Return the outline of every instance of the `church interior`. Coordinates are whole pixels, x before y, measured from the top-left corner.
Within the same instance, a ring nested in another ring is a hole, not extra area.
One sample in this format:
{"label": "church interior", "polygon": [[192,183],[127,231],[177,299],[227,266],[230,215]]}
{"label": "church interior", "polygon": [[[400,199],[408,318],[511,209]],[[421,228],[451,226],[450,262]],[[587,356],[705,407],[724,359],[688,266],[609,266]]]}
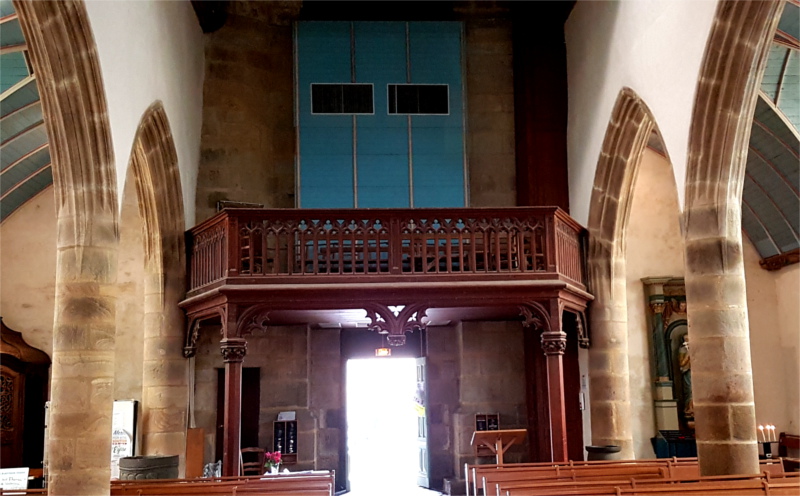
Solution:
{"label": "church interior", "polygon": [[[800,2],[796,0],[329,1],[317,0],[0,0],[0,429],[0,473],[5,481],[23,468],[29,495],[206,494],[185,481],[214,479],[222,494],[386,495],[495,494],[494,478],[511,466],[518,470],[596,470],[647,477],[732,478],[763,474],[743,491],[685,494],[800,494]],[[271,481],[319,477],[322,491],[233,487],[252,474]],[[560,477],[547,472],[536,485],[498,481],[497,494],[540,494]],[[154,478],[184,481],[148,494],[125,479]]]}

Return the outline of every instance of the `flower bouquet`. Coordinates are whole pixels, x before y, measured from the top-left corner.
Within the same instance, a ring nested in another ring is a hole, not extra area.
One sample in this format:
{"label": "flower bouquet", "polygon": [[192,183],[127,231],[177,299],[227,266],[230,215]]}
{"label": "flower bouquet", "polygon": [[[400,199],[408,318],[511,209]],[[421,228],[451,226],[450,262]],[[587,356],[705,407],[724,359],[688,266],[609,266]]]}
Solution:
{"label": "flower bouquet", "polygon": [[281,460],[281,451],[275,451],[273,452],[265,452],[265,463],[264,467],[267,472],[272,473],[278,473]]}

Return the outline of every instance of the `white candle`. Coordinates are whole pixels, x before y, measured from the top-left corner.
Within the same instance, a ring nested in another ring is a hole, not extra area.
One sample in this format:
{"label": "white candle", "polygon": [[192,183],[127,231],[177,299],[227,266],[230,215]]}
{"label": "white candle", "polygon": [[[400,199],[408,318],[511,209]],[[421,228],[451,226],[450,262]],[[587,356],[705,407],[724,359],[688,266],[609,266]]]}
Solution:
{"label": "white candle", "polygon": [[763,425],[759,425],[758,428],[760,432],[762,441],[766,441],[764,431],[764,427]]}

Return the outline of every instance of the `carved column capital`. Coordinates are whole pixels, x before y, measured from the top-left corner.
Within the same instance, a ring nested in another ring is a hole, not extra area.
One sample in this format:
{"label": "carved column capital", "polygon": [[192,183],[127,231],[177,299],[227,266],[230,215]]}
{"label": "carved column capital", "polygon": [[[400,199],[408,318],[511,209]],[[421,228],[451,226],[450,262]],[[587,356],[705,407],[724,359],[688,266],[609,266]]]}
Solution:
{"label": "carved column capital", "polygon": [[566,340],[567,334],[561,331],[552,332],[552,331],[542,332],[541,341],[543,350],[545,355],[549,356],[552,355],[563,355],[565,351],[567,342]]}
{"label": "carved column capital", "polygon": [[246,340],[243,338],[226,338],[221,341],[221,352],[224,362],[231,363],[242,362],[246,354]]}
{"label": "carved column capital", "polygon": [[666,304],[662,301],[656,302],[655,301],[650,303],[650,306],[652,310],[655,314],[662,314],[664,310]]}

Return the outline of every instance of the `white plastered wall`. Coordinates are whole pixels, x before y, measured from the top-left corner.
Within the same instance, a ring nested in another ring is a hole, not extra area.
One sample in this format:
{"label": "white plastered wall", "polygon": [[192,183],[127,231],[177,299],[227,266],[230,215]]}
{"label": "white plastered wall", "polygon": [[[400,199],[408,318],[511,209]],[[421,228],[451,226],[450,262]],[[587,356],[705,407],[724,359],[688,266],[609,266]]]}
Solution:
{"label": "white plastered wall", "polygon": [[642,277],[684,277],[684,244],[679,222],[680,212],[676,187],[670,163],[666,158],[648,149],[644,153],[634,188],[630,217],[627,232],[626,259],[629,363],[630,373],[632,428],[635,458],[639,459],[655,457],[650,438],[657,435],[653,399],[652,343],[650,325],[647,320],[647,298]]}
{"label": "white plastered wall", "polygon": [[773,272],[762,269],[759,265],[759,255],[750,241],[745,236],[743,241],[750,336],[751,355],[755,396],[756,420],[759,424],[775,424],[777,433],[783,431],[796,434],[800,431],[800,304],[800,264],[795,264]]}
{"label": "white plastered wall", "polygon": [[56,255],[56,219],[54,189],[48,187],[23,205],[0,224],[0,315],[7,326],[21,333],[28,344],[45,352],[52,357],[53,342],[52,335],[54,318]]}
{"label": "white plastered wall", "polygon": [[616,98],[623,87],[630,87],[642,98],[653,114],[672,159],[680,206],[683,204],[687,146],[695,93],[700,66],[716,8],[716,0],[629,0],[625,1],[578,1],[565,25],[569,103],[568,126],[568,156],[571,216],[586,226],[593,183],[601,147]]}
{"label": "white plastered wall", "polygon": [[204,63],[204,44],[202,32],[190,1],[122,0],[87,0],[86,5],[98,50],[108,107],[115,159],[118,194],[120,204],[135,134],[145,110],[156,100],[161,100],[170,124],[177,152],[180,171],[186,228],[191,227],[194,221],[195,191],[200,149]]}

